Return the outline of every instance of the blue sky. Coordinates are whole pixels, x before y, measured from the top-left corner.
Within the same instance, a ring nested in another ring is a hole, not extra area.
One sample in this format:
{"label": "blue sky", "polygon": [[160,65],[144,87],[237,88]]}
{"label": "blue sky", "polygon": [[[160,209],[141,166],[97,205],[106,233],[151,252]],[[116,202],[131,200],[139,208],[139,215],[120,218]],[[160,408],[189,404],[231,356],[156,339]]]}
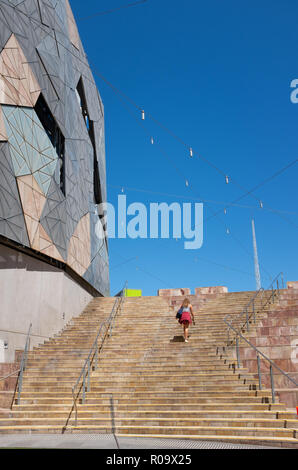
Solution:
{"label": "blue sky", "polygon": [[[297,257],[298,214],[297,201],[298,163],[239,202],[242,207],[229,207],[225,216],[224,207],[297,158],[298,118],[298,105],[291,102],[291,81],[298,77],[298,4],[294,1],[267,0],[245,3],[232,0],[203,2],[196,0],[149,0],[141,5],[84,20],[86,16],[130,3],[125,0],[89,0],[85,2],[74,0],[71,3],[81,37],[105,107],[106,145],[108,200],[115,204],[122,187],[129,203],[142,202],[148,206],[150,202],[195,202],[200,198],[214,202],[204,203],[204,243],[200,250],[184,250],[184,240],[118,239],[110,240],[111,294],[117,292],[127,279],[129,287],[142,289],[144,295],[156,295],[159,288],[212,286],[225,285],[231,291],[255,289],[251,224],[251,217],[255,219],[262,283],[265,288],[270,284],[270,279],[283,270],[287,281],[298,280]],[[120,98],[99,74],[195,150],[194,158],[190,158],[186,147],[150,119],[142,123],[138,109]],[[227,174],[236,184],[226,184],[224,176],[197,156],[203,157]],[[157,145],[151,145],[148,135],[153,135]],[[264,210],[260,208],[258,200],[263,200]],[[220,215],[210,218],[219,209]],[[150,191],[139,192],[128,188]],[[166,193],[172,196],[151,193]]]}

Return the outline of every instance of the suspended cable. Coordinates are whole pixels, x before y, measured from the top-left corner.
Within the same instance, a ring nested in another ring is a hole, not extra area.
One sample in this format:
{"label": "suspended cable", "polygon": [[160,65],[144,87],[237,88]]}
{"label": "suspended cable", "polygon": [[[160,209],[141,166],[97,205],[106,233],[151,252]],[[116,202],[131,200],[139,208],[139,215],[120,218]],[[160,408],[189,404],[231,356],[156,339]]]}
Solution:
{"label": "suspended cable", "polygon": [[[260,188],[274,179],[288,169],[293,166],[298,162],[298,159],[295,159],[269,177],[262,181],[262,182],[255,186],[244,194],[237,198],[227,205],[227,207],[233,206],[234,205],[248,195]],[[268,206],[267,205],[266,209],[281,216],[282,211],[277,211]],[[208,218],[206,221],[210,220],[218,214],[220,214],[220,210],[218,212]],[[259,200],[259,204],[262,209],[263,207],[263,202]],[[286,220],[292,225],[294,224],[293,223],[287,219],[284,220]]]}
{"label": "suspended cable", "polygon": [[[240,189],[245,193],[240,197],[250,196],[259,202],[259,200],[253,193],[256,188],[248,191],[234,179],[230,177],[222,170],[218,167],[212,162],[201,155],[200,154],[196,154],[199,158],[203,160],[210,166],[216,170],[219,174],[223,175],[227,184],[232,183]],[[97,75],[114,90],[117,94],[121,96],[127,101],[133,105],[137,109],[143,111],[134,101],[123,92],[113,85],[101,74],[97,70],[94,65],[93,71]],[[150,114],[151,113],[146,112],[146,116],[164,130],[170,135],[182,144],[189,149],[190,148],[180,137]],[[297,226],[284,217],[282,218],[292,225]],[[195,153],[192,147],[191,150],[192,157]],[[297,158],[294,163],[293,161],[289,166],[297,162]],[[267,179],[268,181],[273,178],[272,177]]]}
{"label": "suspended cable", "polygon": [[[253,206],[247,205],[242,204],[230,203],[226,201],[219,201],[211,200],[207,199],[197,198],[193,196],[185,195],[181,195],[170,193],[161,192],[144,189],[128,187],[126,185],[124,189],[121,185],[115,185],[107,184],[107,187],[121,190],[121,192],[128,191],[144,193],[159,196],[175,198],[193,200],[216,205],[227,205],[238,208],[260,210],[261,208],[257,206]],[[262,209],[265,211],[298,216],[298,212],[290,211],[281,211],[276,209],[274,210],[263,206]],[[227,210],[228,209],[224,208],[224,214],[227,215]],[[221,214],[221,211],[217,212]]]}
{"label": "suspended cable", "polygon": [[[167,282],[161,279],[154,274],[149,271],[144,269],[141,266],[140,268],[139,262],[137,267],[136,265],[136,269],[142,272],[143,272],[149,276],[157,280],[163,284],[168,287],[169,286],[169,282]],[[124,261],[124,262],[128,262],[132,260],[125,259],[120,253],[116,253],[115,250],[113,250],[116,255],[121,257]],[[134,258],[137,259],[138,259],[138,256]]]}
{"label": "suspended cable", "polygon": [[109,268],[110,270],[110,271],[126,264],[130,262],[138,259],[138,257],[134,257],[129,259],[125,261],[124,261],[121,263],[116,265]]}
{"label": "suspended cable", "polygon": [[215,265],[223,268],[229,270],[237,272],[248,275],[249,276],[253,278],[255,277],[252,274],[245,271],[240,270],[236,268],[221,264],[208,260],[199,256],[200,257],[196,257],[199,261],[203,261],[207,263]]}
{"label": "suspended cable", "polygon": [[[162,148],[160,144],[157,144],[156,147],[170,162],[172,166],[175,170],[181,179],[183,176],[186,186],[191,186],[189,181],[185,176],[182,171],[182,170],[177,168],[173,163],[171,159],[167,154]],[[138,125],[140,125],[144,133],[148,135],[148,133],[145,129],[141,122],[136,117],[134,113],[127,107],[126,103],[123,103],[123,100],[120,98],[121,101]],[[232,236],[232,238],[245,252],[251,259],[252,255],[247,249],[243,247],[242,243],[234,236]],[[228,229],[228,228],[224,222],[222,221],[218,215],[216,215],[217,220],[225,227],[225,231],[229,230]],[[215,214],[212,208],[208,207],[214,215]],[[196,196],[198,196],[201,201],[203,199],[198,195]],[[196,194],[193,189],[192,186],[191,190]],[[272,276],[268,273],[269,277],[272,278]],[[268,272],[262,267],[266,273]]]}
{"label": "suspended cable", "polygon": [[128,4],[112,9],[104,11],[94,13],[94,14],[84,17],[79,17],[78,20],[80,21],[84,21],[92,18],[97,16],[101,16],[113,13],[123,9],[125,9],[133,7],[147,2],[149,0],[140,0],[133,3]]}

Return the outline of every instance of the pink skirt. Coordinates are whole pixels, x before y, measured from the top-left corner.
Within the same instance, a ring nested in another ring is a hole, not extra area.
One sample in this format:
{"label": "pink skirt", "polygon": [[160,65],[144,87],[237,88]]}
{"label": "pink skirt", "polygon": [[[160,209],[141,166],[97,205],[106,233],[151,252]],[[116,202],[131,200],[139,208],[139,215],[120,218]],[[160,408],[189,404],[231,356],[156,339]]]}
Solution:
{"label": "pink skirt", "polygon": [[185,324],[187,321],[190,325],[192,322],[191,316],[189,312],[183,312],[180,318],[180,321],[178,321],[182,324]]}

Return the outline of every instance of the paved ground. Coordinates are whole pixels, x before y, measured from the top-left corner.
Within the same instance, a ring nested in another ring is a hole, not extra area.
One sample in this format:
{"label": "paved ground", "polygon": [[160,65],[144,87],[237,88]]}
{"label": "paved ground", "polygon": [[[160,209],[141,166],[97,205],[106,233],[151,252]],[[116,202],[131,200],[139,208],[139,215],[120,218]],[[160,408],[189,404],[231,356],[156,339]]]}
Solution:
{"label": "paved ground", "polygon": [[85,435],[81,434],[63,435],[6,435],[0,434],[0,448],[19,448],[42,449],[118,449],[117,444],[122,449],[267,449],[271,447],[266,447],[228,443],[192,440],[141,438],[118,437],[117,439],[112,435],[91,434]]}

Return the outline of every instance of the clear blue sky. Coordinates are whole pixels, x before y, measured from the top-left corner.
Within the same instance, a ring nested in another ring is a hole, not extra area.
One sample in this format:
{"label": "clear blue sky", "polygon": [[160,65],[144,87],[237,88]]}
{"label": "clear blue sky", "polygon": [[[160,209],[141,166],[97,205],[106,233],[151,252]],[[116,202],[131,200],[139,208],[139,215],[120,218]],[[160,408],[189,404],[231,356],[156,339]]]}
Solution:
{"label": "clear blue sky", "polygon": [[[262,211],[255,198],[247,196],[238,202],[245,207],[230,207],[224,216],[224,204],[234,200],[298,157],[298,105],[290,102],[290,82],[298,76],[298,4],[293,0],[253,0],[248,3],[231,0],[213,0],[206,2],[195,0],[149,0],[141,5],[85,20],[80,18],[130,3],[126,0],[72,0],[72,6],[82,40],[105,107],[108,200],[115,204],[122,186],[129,202],[192,202],[198,196],[206,200],[224,202],[204,204],[204,220],[220,209],[221,215],[204,223],[204,246],[196,251],[184,250],[183,240],[110,240],[111,293],[118,291],[127,279],[130,288],[141,288],[144,295],[155,295],[158,288],[211,286],[224,284],[231,291],[255,289],[251,224],[251,216],[255,218],[262,282],[265,288],[270,282],[270,278],[284,270],[286,280],[298,280],[297,257],[298,214],[297,201],[298,164],[294,166],[253,193],[265,204]],[[167,153],[169,160],[150,141],[141,126],[140,113],[132,106],[123,104],[115,92],[95,73],[100,74],[187,143],[198,153],[213,163],[245,189],[225,182],[225,178],[196,156],[191,160],[185,147],[148,119],[144,123],[146,132],[153,135]],[[127,187],[182,196],[181,198],[130,191]],[[191,187],[186,187],[183,174],[187,176]],[[279,215],[268,208],[280,211]]]}

